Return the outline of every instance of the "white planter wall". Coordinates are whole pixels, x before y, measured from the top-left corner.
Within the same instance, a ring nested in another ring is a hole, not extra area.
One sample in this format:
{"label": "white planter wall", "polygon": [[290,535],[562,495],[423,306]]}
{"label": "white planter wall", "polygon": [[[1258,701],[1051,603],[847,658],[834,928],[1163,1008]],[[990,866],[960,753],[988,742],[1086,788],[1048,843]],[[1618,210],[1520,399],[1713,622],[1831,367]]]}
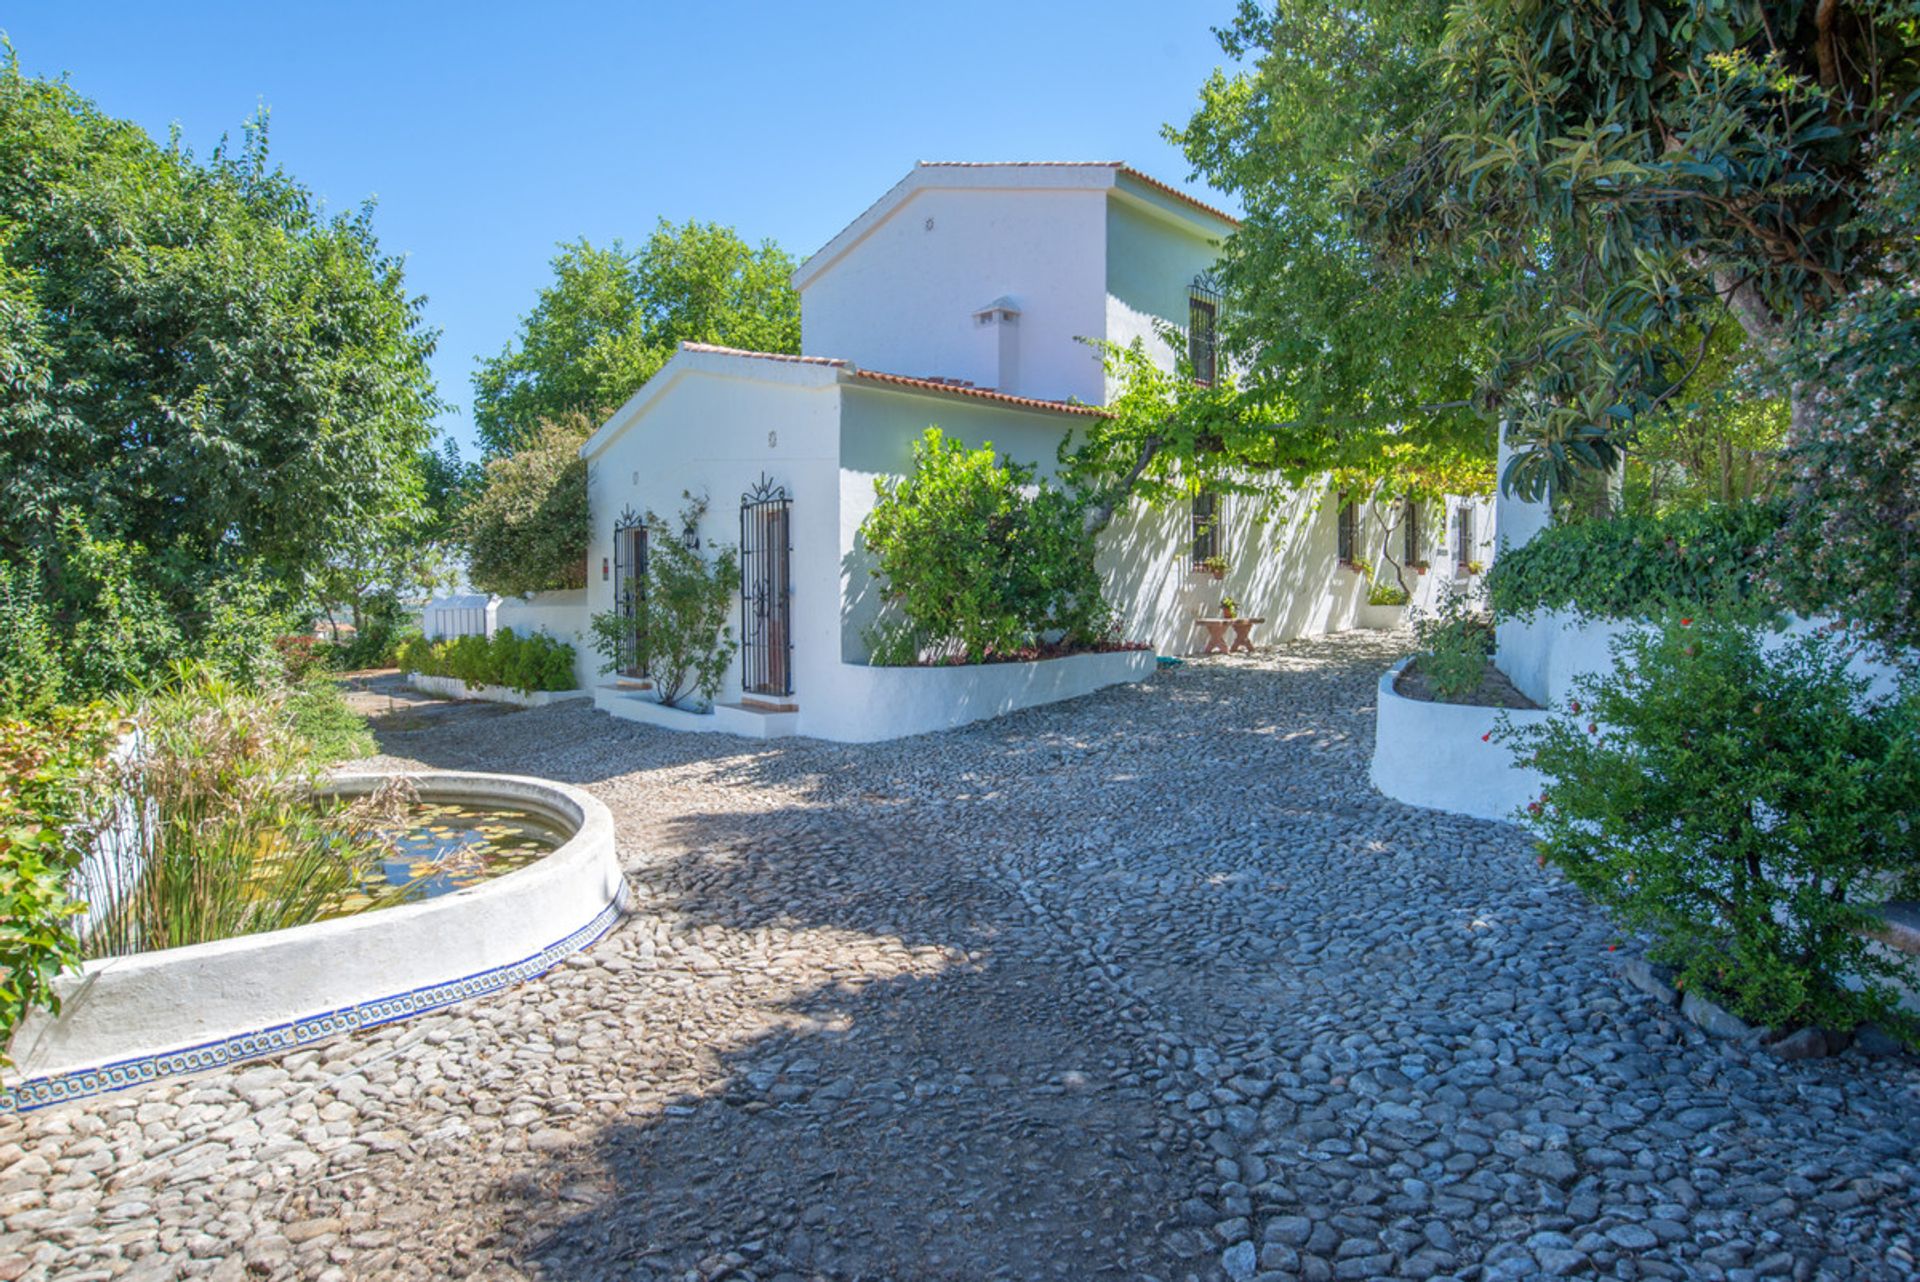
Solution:
{"label": "white planter wall", "polygon": [[802,703],[798,733],[844,742],[870,742],[927,733],[1091,693],[1108,686],[1141,680],[1155,671],[1156,657],[1148,650],[1070,656],[1033,662],[929,667],[883,667],[849,664],[840,665],[835,697]]}
{"label": "white planter wall", "polygon": [[[1611,647],[1617,639],[1637,631],[1651,630],[1650,624],[1627,620],[1585,619],[1570,610],[1540,611],[1525,620],[1505,619],[1496,624],[1496,664],[1532,701],[1552,707],[1571,697],[1576,681],[1615,670]],[[1849,663],[1849,671],[1869,681],[1868,697],[1878,697],[1893,693],[1899,677],[1896,668],[1863,654]],[[1806,636],[1826,625],[1827,621],[1793,618],[1762,641],[1767,651],[1777,651],[1795,638]]]}
{"label": "white planter wall", "polygon": [[1515,763],[1511,749],[1499,740],[1483,738],[1504,720],[1513,725],[1539,724],[1550,716],[1546,711],[1514,710],[1413,700],[1397,694],[1393,682],[1410,660],[1397,664],[1380,678],[1377,695],[1376,742],[1371,768],[1372,783],[1386,796],[1412,805],[1491,820],[1512,820],[1516,811],[1541,794],[1545,781],[1538,771]]}
{"label": "white planter wall", "polygon": [[452,698],[502,703],[525,708],[545,707],[557,702],[590,697],[592,691],[586,690],[524,692],[499,685],[471,685],[457,678],[408,673],[408,683],[424,692]]}

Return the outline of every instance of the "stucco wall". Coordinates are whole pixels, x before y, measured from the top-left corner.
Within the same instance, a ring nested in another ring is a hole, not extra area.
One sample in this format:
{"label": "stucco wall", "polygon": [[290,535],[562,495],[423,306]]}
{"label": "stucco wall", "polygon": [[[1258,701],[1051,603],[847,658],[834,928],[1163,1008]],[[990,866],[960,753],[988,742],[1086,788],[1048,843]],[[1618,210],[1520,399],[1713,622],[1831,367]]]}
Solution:
{"label": "stucco wall", "polygon": [[1118,197],[1107,202],[1107,293],[1105,338],[1124,346],[1139,337],[1162,368],[1173,369],[1174,354],[1155,332],[1155,322],[1170,323],[1184,333],[1189,325],[1189,289],[1196,277],[1208,271],[1218,258],[1219,246],[1191,226],[1158,216]]}
{"label": "stucco wall", "polygon": [[[1327,491],[1308,490],[1267,499],[1256,495],[1223,495],[1220,500],[1217,547],[1230,566],[1222,581],[1191,568],[1191,505],[1181,500],[1157,510],[1139,501],[1120,514],[1101,538],[1098,562],[1110,601],[1121,615],[1124,635],[1169,654],[1198,653],[1207,636],[1194,619],[1218,614],[1222,597],[1233,597],[1242,616],[1265,618],[1252,632],[1256,644],[1382,623],[1382,612],[1367,608],[1368,580],[1338,563],[1338,503]],[[1460,501],[1474,503],[1476,542],[1485,561],[1492,535],[1491,504],[1485,500],[1449,500],[1443,515],[1440,505],[1428,505],[1422,520],[1422,546],[1432,568],[1428,574],[1405,573],[1415,609],[1433,609],[1446,591],[1470,586],[1455,578],[1450,520]],[[1356,530],[1358,549],[1383,579],[1393,579],[1382,553],[1390,536],[1399,551],[1401,531],[1389,534],[1363,509]]]}
{"label": "stucco wall", "polygon": [[1008,390],[1044,399],[1103,400],[1103,375],[1097,354],[1075,339],[1104,332],[1106,197],[1104,190],[973,189],[932,188],[917,192],[804,288],[802,295],[803,352],[849,360],[866,368],[909,375],[963,378],[985,387],[1000,387],[992,329],[975,326],[973,313],[1001,295],[1019,304],[1019,378]]}
{"label": "stucco wall", "polygon": [[[837,410],[840,392],[830,380],[810,382],[783,379],[825,378],[774,362],[740,362],[752,374],[769,365],[767,380],[693,369],[679,376],[649,401],[626,430],[609,434],[589,458],[591,532],[586,613],[607,611],[614,607],[612,531],[624,508],[656,512],[677,532],[684,491],[708,495],[710,505],[698,531],[705,552],[739,543],[740,496],[763,476],[786,487],[792,498],[794,686],[796,696],[825,687],[824,674],[839,661],[838,564],[831,552],[837,541],[839,489]],[[740,663],[736,660],[718,697],[723,702],[740,697]],[[591,658],[592,682],[606,681],[597,656]],[[740,622],[737,601],[729,620],[738,640]]]}
{"label": "stucco wall", "polygon": [[840,434],[842,469],[839,476],[839,557],[842,607],[840,655],[850,662],[864,662],[868,651],[862,635],[881,613],[881,604],[859,529],[876,502],[875,482],[882,477],[903,477],[911,470],[913,445],[929,426],[938,426],[945,435],[976,449],[991,444],[998,453],[1035,467],[1043,478],[1056,474],[1058,446],[1068,429],[1084,425],[1081,420],[1058,414],[972,404],[961,398],[944,399],[851,386],[843,389]]}

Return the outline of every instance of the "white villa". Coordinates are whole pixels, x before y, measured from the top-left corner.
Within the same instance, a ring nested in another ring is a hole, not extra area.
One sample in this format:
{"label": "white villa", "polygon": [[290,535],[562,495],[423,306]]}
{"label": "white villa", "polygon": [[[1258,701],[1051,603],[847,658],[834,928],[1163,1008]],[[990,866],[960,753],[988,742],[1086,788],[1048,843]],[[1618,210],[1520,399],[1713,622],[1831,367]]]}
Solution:
{"label": "white villa", "polygon": [[[1170,370],[1175,356],[1154,334],[1159,321],[1187,331],[1197,370],[1209,375],[1218,298],[1207,281],[1232,217],[1120,163],[921,163],[797,269],[804,355],[778,355],[687,344],[586,442],[592,517],[586,612],[619,609],[619,589],[646,555],[642,513],[674,521],[688,491],[709,501],[704,521],[683,538],[741,546],[741,653],[710,717],[664,709],[632,681],[596,677],[595,703],[619,716],[763,736],[793,733],[856,742],[935,729],[1143,675],[1153,658],[1138,652],[969,668],[870,667],[863,636],[881,606],[857,533],[875,501],[875,478],[909,470],[913,444],[928,426],[1053,472],[1062,435],[1098,415],[1109,391],[1098,354],[1080,339],[1144,340]],[[1174,510],[1134,504],[1101,537],[1099,568],[1127,639],[1172,656],[1198,652],[1224,594],[1255,618],[1254,643],[1397,621],[1403,611],[1367,606],[1368,583],[1354,561],[1381,562],[1382,527],[1323,490],[1293,494],[1263,521],[1255,500],[1201,495]],[[1492,509],[1485,501],[1452,501],[1395,533],[1397,559],[1427,562],[1416,603],[1492,558]],[[1229,563],[1223,580],[1197,567],[1209,556]]]}

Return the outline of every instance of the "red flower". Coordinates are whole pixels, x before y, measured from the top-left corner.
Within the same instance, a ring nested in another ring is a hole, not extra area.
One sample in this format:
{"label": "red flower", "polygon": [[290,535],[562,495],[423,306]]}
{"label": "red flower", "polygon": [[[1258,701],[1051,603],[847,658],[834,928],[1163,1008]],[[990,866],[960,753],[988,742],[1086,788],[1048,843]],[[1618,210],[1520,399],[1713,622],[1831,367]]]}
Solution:
{"label": "red flower", "polygon": [[1487,742],[1490,741],[1490,732],[1486,732],[1481,737],[1483,742]]}
{"label": "red flower", "polygon": [[1680,625],[1683,627],[1690,627],[1692,621],[1690,617],[1684,617],[1680,619]]}
{"label": "red flower", "polygon": [[1570,702],[1570,706],[1573,713],[1578,714],[1581,710],[1581,704],[1577,699]]}
{"label": "red flower", "polygon": [[1588,729],[1590,734],[1594,734],[1597,735],[1597,723],[1589,723]]}

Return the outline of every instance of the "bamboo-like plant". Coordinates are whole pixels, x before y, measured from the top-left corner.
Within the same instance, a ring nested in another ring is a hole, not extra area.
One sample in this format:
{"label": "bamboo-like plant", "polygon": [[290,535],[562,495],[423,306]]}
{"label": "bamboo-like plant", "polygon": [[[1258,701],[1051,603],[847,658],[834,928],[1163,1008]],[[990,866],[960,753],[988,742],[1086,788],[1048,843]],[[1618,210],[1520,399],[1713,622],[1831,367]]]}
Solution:
{"label": "bamboo-like plant", "polygon": [[[146,696],[132,715],[141,736],[140,749],[117,767],[114,780],[124,801],[120,838],[88,872],[81,897],[114,903],[82,941],[88,957],[111,956],[180,946],[299,925],[322,917],[348,893],[365,890],[388,843],[382,832],[407,798],[393,790],[337,805],[314,797],[315,774],[280,698],[249,691],[205,669],[181,667],[166,688]],[[405,891],[381,886],[375,902]]]}

